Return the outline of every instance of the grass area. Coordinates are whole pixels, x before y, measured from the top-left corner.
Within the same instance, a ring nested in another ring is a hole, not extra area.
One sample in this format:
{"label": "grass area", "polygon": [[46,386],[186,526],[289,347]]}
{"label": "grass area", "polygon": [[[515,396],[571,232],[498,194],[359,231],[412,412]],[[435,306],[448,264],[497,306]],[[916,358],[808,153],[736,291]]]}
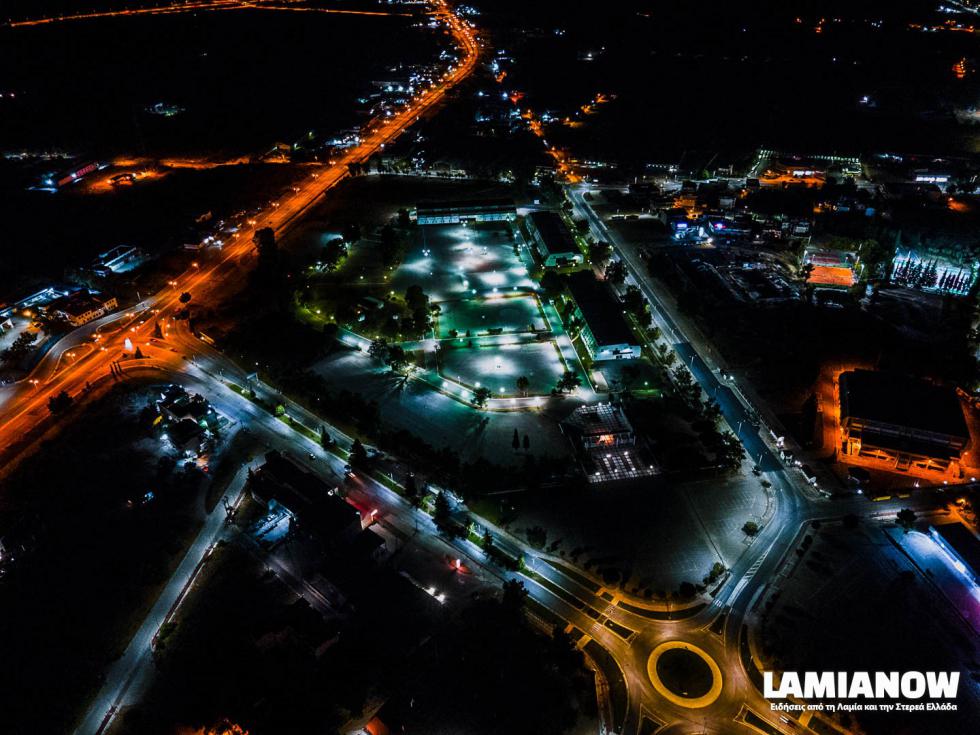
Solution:
{"label": "grass area", "polygon": [[710,691],[713,681],[713,677],[710,669],[706,662],[698,655],[685,649],[676,648],[663,652],[656,661],[656,671],[658,676],[667,688],[679,696],[690,698],[698,698]]}
{"label": "grass area", "polygon": [[507,518],[501,507],[501,503],[492,498],[480,496],[481,497],[475,497],[467,501],[467,505],[474,514],[489,521],[499,527],[507,522]]}

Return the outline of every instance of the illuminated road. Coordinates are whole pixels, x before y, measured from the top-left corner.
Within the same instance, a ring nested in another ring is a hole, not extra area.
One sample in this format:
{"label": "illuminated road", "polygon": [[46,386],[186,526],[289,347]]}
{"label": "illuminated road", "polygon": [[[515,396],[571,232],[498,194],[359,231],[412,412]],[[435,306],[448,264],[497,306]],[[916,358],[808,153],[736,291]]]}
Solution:
{"label": "illuminated road", "polygon": [[341,9],[318,8],[288,5],[260,0],[201,0],[197,2],[188,2],[165,6],[109,11],[99,11],[53,16],[9,22],[7,25],[12,28],[34,27],[60,23],[111,18],[124,18],[138,16],[148,16],[169,15],[193,12],[229,10],[254,10],[287,11],[370,16],[407,16],[411,14],[393,12]]}
{"label": "illuminated road", "polygon": [[[433,0],[430,5],[433,16],[442,22],[461,51],[461,58],[427,89],[416,95],[407,105],[390,117],[372,120],[362,131],[361,142],[348,150],[336,161],[315,171],[305,182],[251,221],[256,223],[243,229],[227,242],[218,260],[190,270],[178,278],[173,288],[167,288],[141,303],[142,309],[157,309],[160,320],[170,317],[182,307],[178,299],[180,292],[191,292],[196,306],[213,301],[217,291],[237,275],[232,265],[252,255],[252,237],[257,229],[270,226],[279,234],[286,230],[325,194],[349,175],[349,165],[363,162],[401,134],[441,101],[448,91],[472,73],[476,66],[481,46],[472,27],[453,13],[443,0]],[[48,400],[63,390],[76,397],[99,377],[109,373],[113,362],[123,359],[124,338],[141,347],[147,344],[152,333],[154,320],[138,316],[121,321],[121,330],[100,340],[99,349],[54,371],[47,360],[33,373],[5,393],[3,421],[0,425],[0,457],[11,455],[41,422],[49,418]]]}

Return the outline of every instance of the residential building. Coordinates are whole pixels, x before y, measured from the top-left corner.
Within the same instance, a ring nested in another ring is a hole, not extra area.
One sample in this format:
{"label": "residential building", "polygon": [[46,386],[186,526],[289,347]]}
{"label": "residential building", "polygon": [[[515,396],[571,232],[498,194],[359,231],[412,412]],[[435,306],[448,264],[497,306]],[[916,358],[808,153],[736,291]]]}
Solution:
{"label": "residential building", "polygon": [[81,326],[118,308],[118,302],[115,296],[106,296],[83,289],[75,293],[58,298],[44,305],[43,309],[48,313],[63,317],[74,326]]}
{"label": "residential building", "polygon": [[580,271],[571,274],[566,278],[569,295],[574,303],[572,314],[581,324],[580,338],[592,360],[632,359],[641,355],[641,345],[625,319],[622,305],[605,283],[598,281],[591,271]]}

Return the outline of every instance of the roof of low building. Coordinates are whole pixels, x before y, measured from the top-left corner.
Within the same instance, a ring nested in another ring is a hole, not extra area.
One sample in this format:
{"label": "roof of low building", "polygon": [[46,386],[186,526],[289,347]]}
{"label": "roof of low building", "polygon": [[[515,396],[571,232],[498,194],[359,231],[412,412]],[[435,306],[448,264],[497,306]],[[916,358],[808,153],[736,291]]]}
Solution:
{"label": "roof of low building", "polygon": [[360,512],[341,498],[329,494],[330,486],[314,474],[305,470],[277,451],[266,453],[265,462],[260,470],[256,488],[258,496],[267,501],[274,500],[292,513],[311,531],[323,537],[328,538],[352,528],[355,523],[360,524]]}
{"label": "roof of low building", "polygon": [[952,389],[936,385],[920,379],[895,373],[861,370],[855,370],[840,374],[840,398],[842,419],[850,417],[872,422],[960,438],[968,440],[970,436],[959,400]]}
{"label": "roof of low building", "polygon": [[466,200],[428,201],[419,202],[416,207],[417,213],[428,214],[435,212],[465,210],[492,209],[517,209],[514,200],[510,198],[500,197],[496,198],[477,198]]}
{"label": "roof of low building", "polygon": [[605,284],[597,280],[591,271],[579,271],[568,275],[567,280],[568,287],[598,345],[637,344],[637,339],[624,318],[622,305]]}
{"label": "roof of low building", "polygon": [[610,403],[600,403],[595,405],[579,406],[566,420],[566,424],[579,430],[582,434],[587,436],[592,435],[615,434],[633,431],[631,424],[621,408]]}
{"label": "roof of low building", "polygon": [[570,253],[579,254],[580,250],[571,232],[559,214],[552,211],[534,211],[528,215],[528,219],[539,234],[548,252],[554,255],[560,255]]}
{"label": "roof of low building", "polygon": [[52,301],[46,305],[46,309],[61,312],[70,316],[78,316],[102,308],[104,303],[102,299],[86,290],[82,290],[73,294],[61,297]]}
{"label": "roof of low building", "polygon": [[200,436],[205,430],[194,420],[186,418],[170,426],[167,431],[168,435],[176,446],[183,446]]}

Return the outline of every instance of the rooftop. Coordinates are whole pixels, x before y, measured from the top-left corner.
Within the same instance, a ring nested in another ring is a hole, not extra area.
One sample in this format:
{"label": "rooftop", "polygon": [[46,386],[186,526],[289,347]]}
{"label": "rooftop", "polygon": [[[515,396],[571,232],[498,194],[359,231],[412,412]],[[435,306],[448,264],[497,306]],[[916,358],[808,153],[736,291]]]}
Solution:
{"label": "rooftop", "polygon": [[841,419],[849,417],[871,422],[960,438],[968,440],[970,436],[959,400],[951,389],[935,385],[920,379],[898,374],[864,370],[855,370],[840,374]]}
{"label": "rooftop", "polygon": [[508,198],[478,198],[467,200],[429,201],[419,202],[416,207],[417,213],[424,214],[429,214],[446,211],[490,209],[497,209],[516,210],[515,200]]}
{"label": "rooftop", "polygon": [[550,211],[536,211],[528,214],[528,219],[539,234],[547,250],[551,254],[580,253],[579,249],[572,234],[558,213]]}
{"label": "rooftop", "polygon": [[267,501],[274,500],[292,513],[310,530],[326,539],[341,533],[357,523],[360,527],[360,515],[356,508],[340,498],[329,494],[330,487],[314,474],[303,469],[277,451],[266,453],[265,461],[259,473],[259,481],[255,490],[257,495]]}
{"label": "rooftop", "polygon": [[61,312],[70,316],[79,316],[88,312],[102,308],[104,301],[99,297],[86,290],[82,290],[70,295],[63,296],[52,301],[45,306],[47,310]]}
{"label": "rooftop", "polygon": [[636,344],[637,340],[624,318],[622,306],[605,284],[597,280],[591,271],[579,271],[569,275],[566,281],[569,289],[598,345]]}
{"label": "rooftop", "polygon": [[578,429],[582,434],[587,436],[591,435],[614,434],[628,432],[632,432],[632,427],[628,419],[620,408],[609,403],[601,403],[593,405],[580,406],[566,420],[567,424]]}

